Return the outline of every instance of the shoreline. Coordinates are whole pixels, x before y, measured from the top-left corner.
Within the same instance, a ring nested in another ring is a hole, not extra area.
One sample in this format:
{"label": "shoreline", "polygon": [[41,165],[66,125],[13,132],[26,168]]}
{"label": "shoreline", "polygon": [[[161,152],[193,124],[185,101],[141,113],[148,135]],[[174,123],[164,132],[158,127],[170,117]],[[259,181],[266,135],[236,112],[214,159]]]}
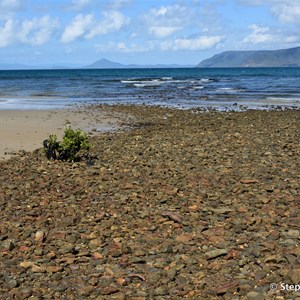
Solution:
{"label": "shoreline", "polygon": [[42,147],[43,140],[47,139],[50,134],[56,134],[59,140],[62,138],[65,127],[70,126],[75,129],[79,128],[92,135],[94,135],[100,132],[117,130],[121,128],[121,124],[127,118],[119,114],[113,113],[103,106],[103,109],[96,111],[88,107],[54,109],[36,110],[0,110],[0,161],[8,159],[22,151],[31,151]]}
{"label": "shoreline", "polygon": [[[130,124],[133,124],[130,114],[130,110],[135,107],[154,108],[161,110],[179,110],[206,113],[240,113],[250,111],[254,112],[291,111],[299,111],[298,107],[291,107],[279,105],[274,105],[267,107],[261,107],[261,109],[252,109],[248,107],[238,106],[223,109],[217,109],[213,106],[205,107],[184,108],[180,107],[171,107],[159,105],[154,105],[118,104],[114,105],[100,104],[94,104],[90,105],[74,106],[63,108],[17,110],[19,109],[0,110],[0,128],[5,128],[5,130],[0,130],[0,161],[8,159],[19,154],[23,151],[32,151],[42,147],[43,141],[48,138],[50,134],[55,134],[61,140],[65,129],[68,125],[75,129],[81,129],[93,137],[101,132],[113,131],[125,128]],[[120,113],[120,111],[125,111],[125,113]]]}

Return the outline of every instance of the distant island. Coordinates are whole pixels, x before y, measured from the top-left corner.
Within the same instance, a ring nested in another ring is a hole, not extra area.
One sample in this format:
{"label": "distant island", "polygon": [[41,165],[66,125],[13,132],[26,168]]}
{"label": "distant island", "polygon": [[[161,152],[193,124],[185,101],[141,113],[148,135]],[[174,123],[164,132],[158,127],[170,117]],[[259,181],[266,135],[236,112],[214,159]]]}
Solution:
{"label": "distant island", "polygon": [[276,50],[269,50],[247,51],[227,51],[216,55],[210,58],[204,60],[200,62],[197,66],[199,68],[206,68],[229,67],[300,67],[300,47],[295,48]]}
{"label": "distant island", "polygon": [[197,65],[162,64],[152,64],[143,65],[135,64],[123,64],[103,58],[85,66],[68,65],[46,65],[32,66],[21,64],[0,64],[0,70],[17,70],[40,69],[124,69],[147,68],[223,68],[248,67],[300,67],[300,47],[276,50],[264,50],[242,51],[226,51],[211,57],[202,61]]}
{"label": "distant island", "polygon": [[146,68],[194,68],[196,65],[190,65],[168,64],[143,65],[133,64],[129,64],[127,65],[116,62],[111,61],[107,59],[103,58],[94,62],[91,64],[85,66],[65,65],[62,64],[58,65],[40,65],[32,66],[20,64],[0,64],[0,70],[29,70],[50,69],[123,69]]}
{"label": "distant island", "polygon": [[162,64],[148,65],[144,65],[132,64],[126,65],[116,62],[111,61],[107,59],[104,58],[84,67],[82,68],[89,69],[118,69],[145,68],[190,68],[195,66],[193,65],[189,65],[169,64]]}

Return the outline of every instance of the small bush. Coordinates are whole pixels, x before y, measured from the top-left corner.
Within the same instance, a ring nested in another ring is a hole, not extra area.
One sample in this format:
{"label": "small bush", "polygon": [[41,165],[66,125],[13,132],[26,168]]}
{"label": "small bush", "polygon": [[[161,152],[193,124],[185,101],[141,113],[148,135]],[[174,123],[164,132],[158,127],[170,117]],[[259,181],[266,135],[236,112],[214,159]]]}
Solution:
{"label": "small bush", "polygon": [[63,140],[60,142],[57,141],[57,135],[50,135],[48,139],[43,142],[44,149],[47,157],[49,159],[69,161],[77,161],[81,160],[84,156],[88,158],[89,156],[89,150],[91,149],[91,145],[88,140],[88,135],[80,129],[75,130],[69,127],[65,129]]}

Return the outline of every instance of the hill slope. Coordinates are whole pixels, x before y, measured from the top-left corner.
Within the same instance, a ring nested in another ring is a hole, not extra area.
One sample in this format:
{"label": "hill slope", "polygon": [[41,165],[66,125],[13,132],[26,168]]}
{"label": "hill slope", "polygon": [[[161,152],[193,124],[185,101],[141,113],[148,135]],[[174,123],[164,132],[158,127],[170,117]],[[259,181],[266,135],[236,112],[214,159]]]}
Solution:
{"label": "hill slope", "polygon": [[124,66],[122,64],[115,62],[110,61],[106,59],[101,59],[89,65],[84,67],[84,68],[93,69],[97,69],[116,68],[123,68]]}
{"label": "hill slope", "polygon": [[192,65],[188,65],[168,64],[145,65],[132,64],[126,65],[115,62],[113,62],[104,58],[82,68],[89,69],[112,69],[117,68],[121,69],[121,68],[125,69],[136,68],[178,68],[193,67]]}
{"label": "hill slope", "polygon": [[300,46],[295,48],[276,50],[245,51],[227,51],[204,60],[197,65],[197,67],[300,67]]}

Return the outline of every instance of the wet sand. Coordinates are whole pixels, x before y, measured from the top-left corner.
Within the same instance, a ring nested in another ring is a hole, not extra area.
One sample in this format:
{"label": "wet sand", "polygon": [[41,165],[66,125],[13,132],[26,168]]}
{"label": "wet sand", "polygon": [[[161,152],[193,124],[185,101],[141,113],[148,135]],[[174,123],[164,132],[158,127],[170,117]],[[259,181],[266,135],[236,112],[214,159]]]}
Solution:
{"label": "wet sand", "polygon": [[118,128],[122,118],[120,115],[110,113],[108,108],[104,108],[96,111],[88,108],[83,108],[77,109],[73,108],[71,109],[37,110],[6,110],[0,111],[0,160],[7,159],[21,150],[30,151],[42,147],[42,142],[52,134],[56,134],[59,139],[62,137],[65,127],[69,125],[73,128],[79,128],[87,132],[95,133],[99,131],[105,131],[114,130]]}

